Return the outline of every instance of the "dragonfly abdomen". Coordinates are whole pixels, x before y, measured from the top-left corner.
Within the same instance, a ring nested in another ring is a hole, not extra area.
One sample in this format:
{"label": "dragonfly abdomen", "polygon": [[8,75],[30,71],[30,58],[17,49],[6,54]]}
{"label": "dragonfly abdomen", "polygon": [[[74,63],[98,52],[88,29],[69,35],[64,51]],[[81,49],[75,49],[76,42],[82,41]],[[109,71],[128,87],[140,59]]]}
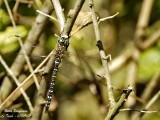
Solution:
{"label": "dragonfly abdomen", "polygon": [[60,63],[60,61],[56,61],[55,59],[55,68],[54,66],[52,77],[52,81],[51,81],[49,90],[46,104],[46,111],[48,111],[51,101],[53,94],[53,92],[55,84],[56,76],[57,78],[58,67]]}

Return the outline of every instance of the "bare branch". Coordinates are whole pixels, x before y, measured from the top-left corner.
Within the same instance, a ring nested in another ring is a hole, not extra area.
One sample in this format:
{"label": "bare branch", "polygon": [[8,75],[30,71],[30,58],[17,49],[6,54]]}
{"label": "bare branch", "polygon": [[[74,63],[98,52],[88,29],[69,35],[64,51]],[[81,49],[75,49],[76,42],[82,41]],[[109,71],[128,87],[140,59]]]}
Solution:
{"label": "bare branch", "polygon": [[[160,96],[160,89],[151,99],[147,104],[144,109],[144,110],[148,110],[155,102]],[[144,113],[141,112],[137,118],[136,120],[140,120],[144,114]]]}
{"label": "bare branch", "polygon": [[[14,74],[8,66],[3,59],[1,55],[0,56],[0,61],[8,73],[14,81],[19,88],[20,84],[18,80]],[[29,98],[23,89],[24,88],[20,88],[20,90],[23,96],[26,101],[26,103],[27,103],[31,113],[33,111],[33,107],[29,99]],[[1,108],[0,110],[2,110]]]}
{"label": "bare branch", "polygon": [[113,89],[111,83],[110,73],[109,71],[108,64],[107,60],[103,59],[106,58],[105,52],[104,51],[103,44],[102,44],[99,30],[98,25],[97,18],[95,13],[93,1],[91,0],[89,0],[90,12],[91,10],[92,15],[92,19],[95,32],[97,43],[98,49],[99,47],[100,55],[101,59],[104,71],[105,71],[105,75],[104,76],[106,80],[107,84],[108,92],[109,99],[111,106],[114,106],[115,104],[115,99],[113,93]]}
{"label": "bare branch", "polygon": [[148,113],[146,114],[155,113],[159,111],[151,111],[141,110],[131,109],[127,108],[125,109],[121,109],[120,112],[127,111],[134,111],[142,113]]}
{"label": "bare branch", "polygon": [[[132,59],[129,65],[127,77],[127,80],[126,85],[132,85],[132,86],[135,90],[134,93],[135,91],[136,93],[136,89],[134,88],[136,88],[137,73],[137,69],[138,65],[137,67],[137,62],[139,58],[139,51],[137,49],[133,49],[132,52],[133,52],[132,57]],[[129,95],[129,101],[126,102],[126,105],[129,107],[135,104],[136,102],[135,98],[132,96],[133,94],[132,92],[130,97]]]}
{"label": "bare branch", "polygon": [[42,77],[42,79],[40,83],[40,90],[38,92],[37,98],[35,102],[36,103],[34,109],[32,117],[32,120],[40,120],[42,116],[43,110],[44,101],[45,95],[47,89],[46,88],[47,86],[46,81],[44,77]]}
{"label": "bare branch", "polygon": [[137,41],[137,45],[139,41],[140,42],[143,38],[145,34],[145,29],[148,25],[150,17],[150,15],[152,8],[154,0],[143,0],[142,6],[139,16],[138,20],[137,27],[135,34],[135,40]]}
{"label": "bare branch", "polygon": [[129,95],[133,90],[134,89],[130,86],[128,86],[128,88],[123,90],[122,93],[122,94],[118,102],[117,102],[115,106],[112,107],[114,108],[110,108],[109,112],[106,118],[104,119],[107,120],[112,120],[118,113],[120,109],[123,105],[127,99]]}
{"label": "bare branch", "polygon": [[65,25],[63,30],[61,34],[61,36],[68,36],[69,37],[70,36],[70,32],[71,32],[73,26],[76,19],[83,4],[85,0],[78,0],[76,4],[75,5],[74,9],[69,11],[68,18]]}
{"label": "bare branch", "polygon": [[152,79],[151,79],[149,84],[145,87],[144,91],[141,96],[142,99],[146,101],[148,100],[148,99],[151,95],[151,94],[157,85],[159,85],[160,78],[159,80],[160,76],[160,72],[159,72],[155,73],[155,74]]}
{"label": "bare branch", "polygon": [[140,50],[141,49],[145,50],[146,49],[152,45],[157,41],[159,40],[160,36],[160,29],[158,30],[150,36],[148,36],[150,37],[145,40],[146,41],[140,42],[139,43]]}
{"label": "bare branch", "polygon": [[52,0],[55,10],[56,14],[58,18],[58,20],[60,24],[60,29],[61,27],[60,32],[63,30],[65,22],[65,18],[63,12],[63,10],[59,1],[60,0]]}

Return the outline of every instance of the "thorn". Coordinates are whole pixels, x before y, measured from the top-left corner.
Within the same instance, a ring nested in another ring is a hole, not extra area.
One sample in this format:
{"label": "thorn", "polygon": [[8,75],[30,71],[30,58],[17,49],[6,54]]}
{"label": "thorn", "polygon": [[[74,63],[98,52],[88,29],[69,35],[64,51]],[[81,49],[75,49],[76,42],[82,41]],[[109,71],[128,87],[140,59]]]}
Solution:
{"label": "thorn", "polygon": [[111,54],[109,54],[104,58],[102,59],[106,60],[110,59],[109,60],[111,63],[112,65],[112,59]]}

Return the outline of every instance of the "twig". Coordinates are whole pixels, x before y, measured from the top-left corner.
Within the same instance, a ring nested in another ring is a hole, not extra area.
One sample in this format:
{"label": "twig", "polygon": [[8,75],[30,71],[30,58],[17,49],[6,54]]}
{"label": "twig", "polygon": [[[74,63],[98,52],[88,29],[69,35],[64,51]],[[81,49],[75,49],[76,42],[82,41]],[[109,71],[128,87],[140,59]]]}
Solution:
{"label": "twig", "polygon": [[52,0],[52,2],[54,6],[56,14],[58,18],[58,20],[60,24],[60,29],[61,27],[60,32],[63,30],[65,22],[65,18],[63,12],[63,10],[59,1],[60,0]]}
{"label": "twig", "polygon": [[[132,45],[131,48],[130,46],[128,50],[128,48],[123,50],[124,52],[120,55],[113,59],[111,63],[110,62],[109,67],[110,73],[114,72],[118,70],[128,63],[129,61],[130,63],[133,52],[132,54],[133,51],[131,50],[133,47]],[[101,77],[104,73],[104,72],[103,68],[100,69],[96,72],[101,74],[100,75]]]}
{"label": "twig", "polygon": [[[144,109],[144,110],[148,110],[153,104],[154,102],[155,104],[155,101],[159,98],[160,94],[160,89],[151,99],[147,104]],[[143,117],[144,113],[140,113],[136,120],[139,120]]]}
{"label": "twig", "polygon": [[41,14],[54,20],[59,23],[59,21],[55,18],[47,14],[42,12],[43,11],[37,10],[36,11]]}
{"label": "twig", "polygon": [[46,62],[51,56],[52,54],[53,56],[53,51],[51,51],[49,55],[45,58],[37,68],[24,80],[12,93],[4,100],[2,104],[0,104],[0,110],[3,108],[10,106],[21,94],[22,93],[18,93],[20,88],[24,87],[26,88],[22,88],[25,90],[35,82],[32,81],[34,80],[30,78],[34,75],[32,74],[34,74],[38,72],[39,72],[39,70]]}
{"label": "twig", "polygon": [[154,0],[143,0],[142,6],[141,9],[138,20],[137,27],[135,34],[135,38],[137,42],[137,45],[141,40],[142,42],[142,40],[145,35],[145,29],[148,25],[150,17],[150,15],[152,8]]}
{"label": "twig", "polygon": [[142,113],[148,113],[148,114],[152,113],[156,113],[158,111],[152,111],[140,110],[132,109],[126,108],[128,109],[121,109],[120,112],[127,111],[134,111]]}
{"label": "twig", "polygon": [[29,7],[31,7],[31,5],[35,2],[31,0],[16,0],[16,2],[13,8],[13,14],[15,19],[18,19],[19,15],[17,12],[17,10],[20,2],[21,3],[28,4]]}
{"label": "twig", "polygon": [[[147,103],[145,102],[148,101],[148,100],[151,95],[151,94],[156,86],[156,85],[160,85],[158,83],[160,75],[160,73],[159,72],[155,73],[155,74],[148,84],[145,88],[140,98],[143,103]],[[135,120],[136,118],[139,114],[140,113],[134,112],[131,117],[132,120]],[[143,107],[144,106],[140,105],[139,104],[138,109],[142,109]]]}
{"label": "twig", "polygon": [[[24,48],[27,55],[28,55],[32,52],[33,48],[32,46],[38,41],[40,36],[42,32],[43,31],[48,19],[49,18],[43,15],[39,14],[36,19],[36,21],[29,33],[29,34],[24,45]],[[17,56],[14,62],[11,67],[11,69],[17,77],[19,75],[24,65],[25,61],[25,60],[21,55],[23,53],[23,52],[22,48],[19,53],[20,55],[18,55]],[[11,83],[7,77],[4,78],[1,88],[2,96],[3,101],[6,97],[7,97],[12,89],[12,87],[13,87]],[[46,1],[42,9],[42,13],[43,12],[47,14],[50,14],[53,10],[53,8],[51,4]],[[8,86],[7,89],[6,91],[6,86]],[[20,39],[19,37],[18,39]]]}
{"label": "twig", "polygon": [[97,19],[95,13],[93,2],[93,0],[89,0],[90,9],[92,13],[92,19],[95,32],[96,35],[97,45],[99,49],[102,63],[102,64],[104,68],[105,74],[104,78],[105,77],[107,84],[108,93],[110,104],[111,104],[109,112],[106,118],[104,119],[107,120],[111,120],[116,116],[119,111],[119,110],[123,105],[126,100],[131,92],[132,92],[132,87],[130,86],[128,86],[127,90],[123,90],[123,92],[118,102],[116,104],[115,99],[113,93],[113,88],[111,84],[111,80],[109,71],[108,66],[107,60],[103,59],[105,58],[106,58],[106,57],[103,47],[101,40],[100,33],[98,28],[98,24]]}
{"label": "twig", "polygon": [[[26,62],[27,62],[27,64],[29,67],[30,72],[33,72],[33,69],[30,61],[28,56],[27,55],[27,54],[24,47],[23,43],[21,39],[21,37],[18,37],[18,40],[20,44],[22,51],[23,54]],[[13,27],[16,33],[16,37],[17,36],[19,36],[19,32],[16,26],[16,24],[13,18],[13,16],[8,3],[7,0],[4,0],[6,6],[11,20]],[[36,76],[37,75],[33,75],[33,78],[36,85],[37,89],[39,89],[39,85],[38,80]]]}
{"label": "twig", "polygon": [[113,58],[112,63],[113,64],[109,65],[110,72],[113,72],[121,68],[123,68],[121,67],[127,63],[127,61],[129,61],[132,55],[132,53],[131,48],[126,50],[124,51],[126,52],[124,52],[120,55],[114,59]]}
{"label": "twig", "polygon": [[68,18],[65,25],[61,34],[61,36],[66,36],[70,37],[70,35],[69,35],[73,26],[77,16],[78,16],[78,14],[85,0],[78,0],[76,4],[75,5],[74,9],[72,11],[71,9],[68,15]]}
{"label": "twig", "polygon": [[32,116],[32,120],[40,120],[42,115],[43,109],[44,99],[46,91],[46,87],[47,87],[45,78],[43,76],[42,79],[40,83],[40,90],[38,92],[37,98],[35,102],[36,103],[34,109]]}
{"label": "twig", "polygon": [[[126,85],[132,85],[133,89],[134,87],[134,92],[136,92],[135,87],[136,89],[136,81],[137,73],[137,69],[138,65],[137,67],[137,62],[139,58],[139,51],[137,49],[133,49],[132,52],[133,52],[132,59],[130,62],[128,70],[127,79]],[[134,96],[132,92],[130,96],[129,95],[129,99],[126,103],[126,106],[131,107],[129,106],[133,106],[136,102],[135,98],[132,96]]]}
{"label": "twig", "polygon": [[101,22],[105,21],[109,19],[111,19],[118,15],[119,13],[118,11],[117,13],[111,16],[99,19],[98,24]]}
{"label": "twig", "polygon": [[95,32],[97,43],[98,49],[99,47],[100,55],[102,63],[105,73],[104,77],[105,77],[107,84],[108,94],[110,103],[112,107],[115,105],[115,99],[113,93],[113,89],[111,84],[111,80],[109,71],[108,64],[107,60],[104,60],[105,57],[106,59],[106,57],[103,47],[101,40],[100,34],[98,26],[98,24],[94,8],[93,1],[94,0],[89,0],[90,12],[91,10],[92,15],[92,19]]}
{"label": "twig", "polygon": [[149,84],[145,87],[144,91],[141,96],[142,99],[146,101],[148,100],[148,99],[151,95],[151,94],[157,85],[159,85],[160,78],[159,80],[160,76],[160,72],[159,71],[156,73],[155,74],[152,79],[151,79]]}
{"label": "twig", "polygon": [[[70,10],[69,14],[68,12],[68,18],[65,25],[64,26],[62,33],[61,31],[61,36],[59,37],[68,37],[68,41],[70,36],[69,35],[71,31],[72,28],[77,16],[78,16],[78,14],[85,0],[77,0],[77,1],[73,10]],[[47,74],[52,68],[53,70],[53,64],[50,63],[53,63],[53,58],[50,58],[50,59],[47,64],[44,68],[45,70],[44,69],[44,74]],[[56,46],[55,48],[56,50],[58,46]]]}
{"label": "twig", "polygon": [[[133,89],[134,87],[136,91],[136,86],[134,85],[136,85],[137,69],[137,63],[140,52],[138,48],[140,40],[141,41],[142,41],[145,35],[145,30],[147,27],[149,23],[150,15],[153,3],[154,0],[143,0],[142,6],[140,12],[138,20],[136,27],[135,34],[134,33],[135,47],[135,53],[133,52],[134,53],[133,56],[134,59],[132,59],[131,64],[131,69],[130,67],[131,72],[128,74],[131,74],[135,76],[130,77],[130,75],[128,75],[128,83],[133,86]],[[131,100],[127,102],[128,106],[132,106],[135,102],[135,100],[133,99],[129,99]],[[135,60],[135,56],[137,56],[136,58]]]}
{"label": "twig", "polygon": [[118,113],[120,109],[123,105],[124,103],[127,99],[129,95],[133,90],[134,89],[130,86],[128,86],[128,88],[123,90],[122,94],[118,102],[117,102],[115,106],[112,107],[114,108],[110,108],[109,112],[106,118],[104,119],[107,120],[112,120]]}
{"label": "twig", "polygon": [[[3,59],[1,55],[0,56],[0,61],[10,76],[14,81],[19,88],[20,84],[18,80],[14,74],[9,68]],[[23,96],[26,101],[26,103],[27,103],[30,110],[31,113],[33,111],[33,107],[31,103],[29,98],[23,89],[24,88],[20,88],[20,90]],[[1,108],[1,110],[2,110],[2,109]]]}
{"label": "twig", "polygon": [[152,45],[157,41],[159,40],[160,36],[160,29],[158,30],[154,33],[148,38],[143,42],[139,42],[139,45],[140,49],[146,50],[144,49],[146,49]]}

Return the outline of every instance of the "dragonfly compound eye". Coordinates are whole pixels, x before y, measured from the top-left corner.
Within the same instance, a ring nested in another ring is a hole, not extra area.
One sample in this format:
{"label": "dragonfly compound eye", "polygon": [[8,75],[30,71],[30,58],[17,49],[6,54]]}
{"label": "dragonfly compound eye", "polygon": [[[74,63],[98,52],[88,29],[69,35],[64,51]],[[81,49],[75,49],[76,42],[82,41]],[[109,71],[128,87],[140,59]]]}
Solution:
{"label": "dragonfly compound eye", "polygon": [[69,45],[69,41],[68,40],[64,40],[64,46],[68,47]]}

